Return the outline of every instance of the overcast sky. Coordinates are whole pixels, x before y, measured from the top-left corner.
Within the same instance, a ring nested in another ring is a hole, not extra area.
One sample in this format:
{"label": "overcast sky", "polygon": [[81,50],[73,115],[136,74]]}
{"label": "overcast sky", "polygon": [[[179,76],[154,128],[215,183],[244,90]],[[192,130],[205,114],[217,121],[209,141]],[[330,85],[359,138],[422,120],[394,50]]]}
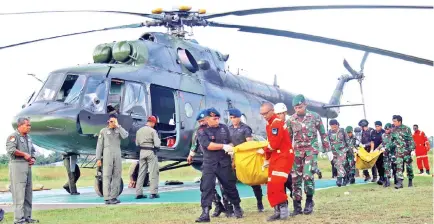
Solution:
{"label": "overcast sky", "polygon": [[[364,52],[300,40],[239,32],[234,29],[205,27],[194,28],[195,39],[201,44],[230,55],[228,63],[232,71],[242,68],[247,71],[244,75],[272,85],[274,73],[278,75],[278,83],[281,88],[324,102],[328,102],[340,75],[347,73],[342,63],[345,57],[355,70],[359,70]],[[433,36],[432,32],[433,10],[325,10],[312,11],[287,12],[239,17],[229,16],[211,20],[221,22],[264,27],[301,32],[329,37],[387,49],[433,60]],[[0,91],[3,107],[4,120],[0,129],[0,138],[5,140],[12,131],[11,119],[20,109],[27,97],[41,86],[39,82],[25,74],[32,73],[45,80],[50,71],[60,68],[80,64],[91,63],[93,50],[96,45],[107,42],[136,39],[145,31],[164,31],[164,28],[140,28],[104,32],[68,37],[0,50],[1,71],[3,80]],[[371,126],[377,119],[384,123],[391,122],[392,115],[399,114],[403,116],[403,123],[410,126],[416,123],[429,135],[434,135],[433,110],[427,109],[434,106],[432,87],[434,82],[433,67],[413,63],[379,55],[370,54],[366,62],[364,88],[367,117]],[[142,22],[148,19],[134,16],[100,13],[57,13],[53,14],[41,14],[0,16],[0,46],[43,37],[133,23]],[[329,4],[343,4],[351,1],[302,1],[248,1],[221,0],[217,1],[156,1],[130,0],[122,2],[109,0],[89,1],[78,0],[74,1],[29,1],[11,1],[1,7],[0,12],[38,11],[43,10],[76,10],[80,9],[103,10],[114,10],[149,13],[154,8],[161,7],[167,9],[180,4],[187,4],[195,8],[204,8],[210,13],[262,7]],[[342,126],[356,125],[363,116],[363,107],[342,108],[338,119]],[[345,87],[342,103],[361,103],[359,84],[354,80]],[[384,1],[383,4],[432,5],[431,1]],[[352,1],[351,4],[368,3],[381,4],[380,1]],[[4,152],[4,148],[0,148],[0,153]]]}

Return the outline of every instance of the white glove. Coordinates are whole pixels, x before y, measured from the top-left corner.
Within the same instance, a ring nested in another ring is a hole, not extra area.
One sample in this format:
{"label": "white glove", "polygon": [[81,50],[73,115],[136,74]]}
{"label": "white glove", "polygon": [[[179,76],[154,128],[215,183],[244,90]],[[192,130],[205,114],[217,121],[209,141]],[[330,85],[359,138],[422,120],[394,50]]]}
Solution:
{"label": "white glove", "polygon": [[385,150],[384,146],[383,148],[380,149],[381,152],[384,152]]}
{"label": "white glove", "polygon": [[233,154],[233,147],[230,145],[224,144],[223,146],[223,150],[227,153],[229,154]]}
{"label": "white glove", "polygon": [[267,168],[269,167],[269,160],[265,160],[263,166],[262,167],[262,171],[266,170],[264,169]]}
{"label": "white glove", "polygon": [[256,152],[259,154],[264,154],[265,153],[264,149],[260,148],[262,149],[257,150]]}
{"label": "white glove", "polygon": [[415,151],[412,151],[411,154],[411,156],[415,156]]}
{"label": "white glove", "polygon": [[331,152],[327,152],[327,154],[329,161],[332,161],[333,159],[333,153]]}

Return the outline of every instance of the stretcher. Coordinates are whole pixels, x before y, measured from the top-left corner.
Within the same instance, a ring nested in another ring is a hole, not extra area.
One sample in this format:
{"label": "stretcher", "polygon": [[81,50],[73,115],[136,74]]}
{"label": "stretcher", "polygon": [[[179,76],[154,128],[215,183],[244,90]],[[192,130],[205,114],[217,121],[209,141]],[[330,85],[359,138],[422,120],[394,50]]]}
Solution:
{"label": "stretcher", "polygon": [[238,145],[234,147],[234,160],[236,171],[236,176],[239,181],[247,185],[253,186],[255,185],[266,184],[268,179],[268,168],[263,169],[262,167],[266,158],[262,155],[257,153],[257,150],[261,149],[269,145],[268,141],[249,141]]}
{"label": "stretcher", "polygon": [[360,170],[364,170],[372,168],[375,164],[382,151],[367,152],[364,148],[365,147],[359,147],[357,153],[355,153],[356,163],[356,168]]}

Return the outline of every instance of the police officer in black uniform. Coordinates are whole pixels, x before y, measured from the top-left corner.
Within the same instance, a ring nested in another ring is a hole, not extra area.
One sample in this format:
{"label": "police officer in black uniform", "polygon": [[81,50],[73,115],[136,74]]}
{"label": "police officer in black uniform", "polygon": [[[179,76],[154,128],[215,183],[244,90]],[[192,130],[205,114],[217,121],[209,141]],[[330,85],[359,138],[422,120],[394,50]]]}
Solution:
{"label": "police officer in black uniform", "polygon": [[[365,119],[361,119],[358,124],[361,128],[362,130],[361,139],[361,143],[367,152],[370,152],[371,150],[371,141],[374,130],[373,128],[369,127],[368,128],[369,122]],[[372,182],[376,182],[377,180],[377,170],[375,164],[372,168],[372,172],[373,176]],[[363,174],[365,175],[365,181],[369,181],[371,178],[368,170],[363,170]]]}
{"label": "police officer in black uniform", "polygon": [[[375,129],[372,133],[371,138],[371,150],[375,150],[382,142],[382,136],[385,132],[385,131],[382,127],[382,122],[380,121],[375,121]],[[377,180],[377,184],[382,185],[383,185],[384,175],[385,172],[383,162],[383,153],[381,153],[376,162],[375,166],[378,171],[378,173],[380,177],[378,181]]]}
{"label": "police officer in black uniform", "polygon": [[[243,143],[247,141],[251,141],[253,140],[252,133],[252,129],[246,124],[241,121],[240,120],[241,115],[241,111],[237,109],[229,109],[229,115],[232,122],[232,125],[229,126],[229,129],[232,142],[233,145],[236,146]],[[260,185],[253,185],[255,186],[251,186],[253,190],[255,196],[257,200],[257,208],[259,212],[263,212],[264,208],[262,201],[262,189]]]}
{"label": "police officer in black uniform", "polygon": [[203,159],[202,180],[200,185],[201,191],[201,200],[202,214],[195,222],[210,222],[209,211],[212,204],[215,186],[216,177],[221,184],[229,200],[234,207],[234,213],[237,218],[242,218],[243,212],[240,206],[241,201],[236,186],[236,178],[232,170],[231,163],[232,163],[230,154],[233,154],[233,148],[231,145],[231,140],[229,130],[227,126],[219,123],[220,113],[214,108],[208,108],[206,115],[207,127],[200,127],[198,130],[198,139],[203,151]]}

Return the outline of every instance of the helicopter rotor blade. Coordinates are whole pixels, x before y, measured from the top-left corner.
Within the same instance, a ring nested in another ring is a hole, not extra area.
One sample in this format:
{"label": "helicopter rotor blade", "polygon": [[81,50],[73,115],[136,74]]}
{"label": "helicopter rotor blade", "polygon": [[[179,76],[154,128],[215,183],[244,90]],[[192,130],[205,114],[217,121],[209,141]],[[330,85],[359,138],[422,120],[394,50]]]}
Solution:
{"label": "helicopter rotor blade", "polygon": [[138,13],[134,12],[116,11],[96,10],[61,10],[59,11],[38,11],[24,12],[4,13],[0,13],[0,15],[13,15],[32,14],[52,13],[65,13],[76,12],[74,13],[81,12],[86,12],[107,13],[112,13],[123,14],[132,15],[150,18],[153,19],[161,19],[161,16],[156,14]]}
{"label": "helicopter rotor blade", "polygon": [[237,28],[241,32],[256,33],[269,35],[276,36],[286,37],[296,39],[300,39],[315,42],[332,45],[358,50],[365,51],[372,53],[378,54],[395,58],[408,61],[426,65],[433,66],[433,61],[426,59],[404,54],[392,51],[355,43],[324,37],[301,33],[289,31],[273,29],[240,25],[219,23],[215,22],[209,22],[208,26],[227,28]]}
{"label": "helicopter rotor blade", "polygon": [[0,46],[0,50],[3,49],[18,46],[31,43],[47,40],[51,39],[55,39],[57,38],[70,36],[83,34],[95,32],[111,30],[119,29],[134,28],[139,28],[145,26],[147,26],[143,23],[135,23],[137,24],[133,24],[118,26],[105,28],[86,31],[73,33],[55,36],[38,39],[14,44],[5,46]]}
{"label": "helicopter rotor blade", "polygon": [[359,75],[359,73],[358,73],[353,69],[352,68],[349,64],[346,59],[344,59],[343,64],[344,66],[351,75],[355,78],[357,78]]}
{"label": "helicopter rotor blade", "polygon": [[324,105],[323,108],[330,108],[341,107],[356,106],[361,106],[365,104],[347,104],[345,105]]}
{"label": "helicopter rotor blade", "polygon": [[369,54],[369,52],[365,52],[364,56],[363,57],[362,61],[360,65],[361,71],[360,69],[361,74],[364,70],[364,65]]}
{"label": "helicopter rotor blade", "polygon": [[323,6],[317,5],[319,6],[301,6],[279,7],[265,8],[261,8],[242,10],[233,11],[213,14],[204,16],[203,19],[208,19],[226,16],[230,15],[241,16],[251,15],[258,14],[263,14],[276,12],[293,11],[317,10],[332,9],[433,9],[433,6],[413,6],[391,5],[327,5]]}

